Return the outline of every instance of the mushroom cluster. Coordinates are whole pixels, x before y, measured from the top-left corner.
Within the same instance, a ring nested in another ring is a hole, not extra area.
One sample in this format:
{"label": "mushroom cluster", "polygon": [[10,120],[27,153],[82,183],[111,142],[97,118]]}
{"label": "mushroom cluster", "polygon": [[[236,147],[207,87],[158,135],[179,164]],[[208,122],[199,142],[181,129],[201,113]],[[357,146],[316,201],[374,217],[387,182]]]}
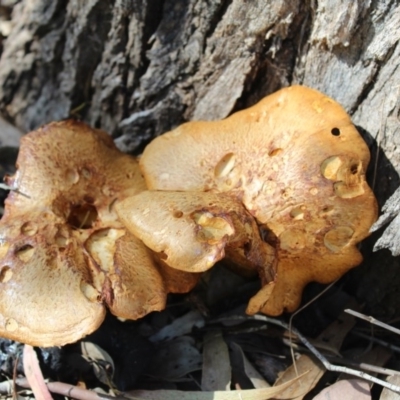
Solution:
{"label": "mushroom cluster", "polygon": [[224,120],[212,122],[189,122],[157,138],[147,146],[139,161],[118,151],[107,134],[75,121],[52,123],[23,137],[17,162],[18,172],[7,180],[7,184],[16,189],[9,194],[0,227],[0,335],[34,345],[46,346],[61,345],[75,341],[96,329],[104,318],[106,307],[119,318],[136,319],[165,307],[167,292],[183,293],[192,289],[203,272],[225,257],[244,270],[259,273],[263,287],[249,302],[247,313],[262,312],[273,316],[298,307],[304,286],[310,281],[331,282],[362,261],[356,244],[366,236],[377,215],[376,201],[364,178],[369,159],[368,148],[339,104],[317,91],[302,86],[292,86],[267,97],[251,108],[236,113]]}

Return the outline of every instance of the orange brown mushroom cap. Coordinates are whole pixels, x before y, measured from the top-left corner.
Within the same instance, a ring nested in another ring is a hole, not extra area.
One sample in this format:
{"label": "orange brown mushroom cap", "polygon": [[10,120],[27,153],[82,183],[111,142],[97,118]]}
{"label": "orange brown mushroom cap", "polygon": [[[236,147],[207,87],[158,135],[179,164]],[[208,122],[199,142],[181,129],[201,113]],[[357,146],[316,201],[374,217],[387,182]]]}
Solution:
{"label": "orange brown mushroom cap", "polygon": [[274,278],[273,264],[275,257],[275,251],[270,245],[262,241],[255,221],[239,201],[228,195],[203,192],[178,192],[144,191],[116,203],[115,209],[124,225],[149,248],[154,251],[165,264],[172,268],[191,273],[197,273],[206,271],[225,256],[256,271],[261,270],[269,276],[269,281]]}
{"label": "orange brown mushroom cap", "polygon": [[[0,336],[40,346],[50,346],[73,342],[97,328],[104,318],[105,309],[96,299],[98,293],[90,283],[90,278],[84,255],[80,250],[80,244],[69,229],[49,216],[30,214],[21,215],[3,225],[0,231]],[[87,301],[90,296],[94,296],[94,301]],[[31,221],[28,225],[25,221]]]}
{"label": "orange brown mushroom cap", "polygon": [[293,311],[298,305],[303,288],[310,280],[324,283],[331,282],[362,261],[356,244],[366,236],[377,215],[376,199],[364,179],[369,159],[369,151],[344,109],[332,99],[315,90],[300,86],[294,86],[279,91],[265,98],[253,107],[236,113],[222,121],[204,122],[189,122],[157,138],[147,146],[140,160],[140,165],[149,189],[164,191],[194,191],[220,193],[225,192],[241,201],[263,229],[269,231],[277,247],[277,275],[272,285],[267,287],[263,301],[258,295],[256,303],[250,302],[248,311],[252,313],[259,311],[278,316],[283,310]]}
{"label": "orange brown mushroom cap", "polygon": [[118,196],[133,195],[145,189],[144,182],[135,159],[118,151],[108,135],[78,122],[65,121],[47,125],[23,137],[17,162],[18,168],[16,175],[7,179],[7,183],[19,191],[10,193],[0,225],[0,335],[35,345],[45,346],[60,345],[75,341],[96,329],[103,320],[105,313],[104,303],[118,316],[126,318],[138,318],[151,311],[164,309],[166,293],[162,276],[148,249],[136,238],[128,233],[112,208]]}
{"label": "orange brown mushroom cap", "polygon": [[247,269],[258,272],[264,286],[249,302],[248,313],[262,312],[274,315],[297,308],[303,287],[310,281],[331,282],[362,260],[355,245],[366,236],[377,212],[376,201],[365,180],[365,172],[369,159],[368,149],[343,109],[331,99],[312,89],[296,86],[275,93],[249,109],[237,113],[222,121],[188,123],[154,140],[146,149],[140,161],[145,183],[135,159],[118,151],[107,134],[72,120],[50,124],[22,138],[17,173],[6,182],[18,190],[9,195],[0,225],[0,335],[39,346],[60,345],[74,341],[96,329],[103,320],[106,306],[118,317],[136,319],[152,311],[164,309],[167,292],[186,292],[196,284],[200,274],[224,256]]}

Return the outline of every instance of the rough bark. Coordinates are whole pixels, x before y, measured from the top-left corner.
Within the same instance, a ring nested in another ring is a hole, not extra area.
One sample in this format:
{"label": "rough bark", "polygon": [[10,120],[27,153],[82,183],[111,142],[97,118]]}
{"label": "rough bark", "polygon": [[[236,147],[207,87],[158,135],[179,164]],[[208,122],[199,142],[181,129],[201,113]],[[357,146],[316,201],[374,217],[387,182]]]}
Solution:
{"label": "rough bark", "polygon": [[389,248],[394,256],[400,256],[400,188],[395,191],[395,192],[387,201],[382,209],[383,214],[374,225],[372,228],[372,231],[376,231],[384,226],[390,221],[390,224],[379,239],[375,244],[374,249],[379,250],[385,248]]}
{"label": "rough bark", "polygon": [[[48,121],[76,116],[111,133],[119,147],[125,151],[139,153],[152,138],[187,120],[224,118],[233,111],[255,103],[262,97],[283,86],[299,83],[321,90],[340,102],[352,116],[370,146],[372,154],[371,180],[381,206],[398,186],[400,169],[399,100],[400,4],[392,0],[322,0],[316,1],[252,0],[22,0],[14,7],[12,32],[3,43],[3,51],[0,63],[0,112],[25,133]],[[400,278],[396,280],[399,262],[385,253],[370,254],[376,236],[363,245],[367,261],[362,275],[354,273],[360,287],[359,292],[373,307],[395,295],[400,286]],[[380,281],[370,288],[378,276]],[[388,315],[396,312],[383,310]]]}

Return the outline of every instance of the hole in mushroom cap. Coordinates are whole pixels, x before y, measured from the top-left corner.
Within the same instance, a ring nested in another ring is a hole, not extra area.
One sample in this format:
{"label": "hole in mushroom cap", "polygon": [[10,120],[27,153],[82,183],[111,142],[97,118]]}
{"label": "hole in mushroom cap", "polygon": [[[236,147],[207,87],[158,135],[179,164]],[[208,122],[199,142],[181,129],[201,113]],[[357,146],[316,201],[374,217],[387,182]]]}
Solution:
{"label": "hole in mushroom cap", "polygon": [[92,175],[91,171],[89,169],[85,168],[84,167],[81,171],[82,175],[85,179],[90,179]]}
{"label": "hole in mushroom cap", "polygon": [[177,218],[181,218],[183,216],[183,212],[181,211],[174,211],[173,214],[174,217]]}
{"label": "hole in mushroom cap", "polygon": [[32,257],[35,251],[35,249],[30,245],[25,245],[15,251],[16,256],[22,261],[24,262],[28,262]]}
{"label": "hole in mushroom cap", "polygon": [[15,331],[19,328],[18,323],[15,319],[11,318],[8,318],[5,324],[5,329],[10,332],[14,332]]}
{"label": "hole in mushroom cap", "polygon": [[324,160],[320,167],[322,175],[327,179],[332,180],[336,180],[337,174],[343,162],[342,161],[339,156],[333,156]]}
{"label": "hole in mushroom cap", "polygon": [[332,229],[325,234],[324,239],[324,243],[327,248],[333,252],[337,252],[341,250],[344,246],[348,244],[354,234],[354,230],[352,228],[345,226],[340,226]]}
{"label": "hole in mushroom cap", "polygon": [[339,128],[335,127],[331,129],[331,134],[334,136],[340,136],[341,133]]}
{"label": "hole in mushroom cap", "polygon": [[70,237],[68,226],[64,225],[63,226],[59,226],[56,233],[54,237],[54,240],[60,251],[62,251],[66,249],[70,242],[69,236]]}
{"label": "hole in mushroom cap", "polygon": [[9,281],[12,277],[13,273],[11,269],[8,265],[6,265],[2,267],[0,271],[0,281],[1,283],[5,283]]}
{"label": "hole in mushroom cap", "polygon": [[347,159],[343,165],[337,172],[337,180],[345,182],[349,185],[357,185],[360,181],[361,177],[360,173],[362,169],[362,164],[360,160],[352,159]]}
{"label": "hole in mushroom cap", "polygon": [[349,169],[351,174],[354,175],[358,173],[359,171],[360,164],[352,164]]}
{"label": "hole in mushroom cap", "polygon": [[288,229],[284,231],[279,235],[280,244],[280,248],[289,252],[296,252],[301,250],[305,247],[307,243],[307,239],[304,232],[299,229]]}
{"label": "hole in mushroom cap", "polygon": [[323,217],[331,214],[334,212],[334,207],[332,206],[324,206],[321,210],[319,214],[319,216]]}
{"label": "hole in mushroom cap", "polygon": [[41,214],[41,220],[44,221],[53,221],[53,214],[49,212],[45,211]]}
{"label": "hole in mushroom cap", "polygon": [[222,217],[216,216],[209,212],[205,211],[206,212],[195,212],[193,215],[193,219],[200,229],[197,233],[197,239],[201,242],[207,242],[212,245],[214,242],[218,242],[226,236],[230,236],[234,233],[234,229],[228,221]]}
{"label": "hole in mushroom cap", "polygon": [[343,198],[352,198],[364,194],[363,179],[360,173],[362,170],[362,164],[360,160],[349,158],[342,156],[332,156],[323,161],[320,168],[322,175],[329,180],[336,181],[334,184],[334,190],[336,195]]}
{"label": "hole in mushroom cap", "polygon": [[275,156],[279,154],[284,150],[280,148],[277,148],[272,150],[267,154],[271,157]]}
{"label": "hole in mushroom cap", "polygon": [[286,200],[290,198],[293,194],[293,189],[289,188],[291,187],[287,187],[281,191],[281,198]]}
{"label": "hole in mushroom cap", "polygon": [[235,164],[235,157],[234,153],[229,153],[222,157],[222,158],[217,164],[215,167],[214,171],[215,177],[220,178],[227,176],[232,170],[234,168]]}
{"label": "hole in mushroom cap", "polygon": [[220,160],[217,164],[214,169],[215,183],[219,192],[225,192],[231,190],[236,187],[240,187],[242,183],[241,169],[234,153],[226,153]]}
{"label": "hole in mushroom cap", "polygon": [[84,204],[80,205],[72,205],[67,219],[67,223],[74,228],[79,229],[88,229],[92,228],[98,217],[98,213],[96,207],[90,204]]}
{"label": "hole in mushroom cap", "polygon": [[115,193],[114,189],[110,186],[104,185],[102,188],[102,192],[105,196],[110,197],[114,195]]}
{"label": "hole in mushroom cap", "polygon": [[25,222],[21,227],[21,232],[26,235],[29,236],[33,236],[35,235],[37,231],[37,227],[34,223],[30,222]]}
{"label": "hole in mushroom cap", "polygon": [[60,250],[63,250],[67,247],[68,243],[68,239],[64,236],[62,234],[58,234],[55,238],[55,241]]}
{"label": "hole in mushroom cap", "polygon": [[304,205],[299,206],[295,207],[290,211],[290,216],[295,220],[303,220],[306,208]]}
{"label": "hole in mushroom cap", "polygon": [[157,253],[158,257],[162,260],[164,260],[164,261],[168,259],[168,256],[165,251],[161,251]]}
{"label": "hole in mushroom cap", "polygon": [[77,170],[73,169],[68,169],[65,176],[65,180],[72,185],[72,184],[76,184],[79,180],[79,174]]}
{"label": "hole in mushroom cap", "polygon": [[362,184],[348,184],[345,182],[336,182],[334,185],[334,191],[336,195],[342,198],[346,198],[347,199],[357,197],[363,194],[364,194],[364,188]]}

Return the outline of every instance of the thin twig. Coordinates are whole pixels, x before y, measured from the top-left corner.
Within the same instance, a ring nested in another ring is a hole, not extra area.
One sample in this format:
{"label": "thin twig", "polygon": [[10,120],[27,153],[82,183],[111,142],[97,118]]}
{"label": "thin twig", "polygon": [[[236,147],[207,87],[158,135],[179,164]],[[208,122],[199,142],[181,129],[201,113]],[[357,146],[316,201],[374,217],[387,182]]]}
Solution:
{"label": "thin twig", "polygon": [[394,333],[398,335],[400,335],[400,329],[395,328],[374,318],[374,317],[363,314],[350,309],[346,309],[345,312],[359,318],[364,320],[370,323],[381,327]]}
{"label": "thin twig", "polygon": [[12,381],[13,393],[12,395],[14,400],[15,400],[18,398],[17,391],[16,381],[17,377],[17,370],[19,359],[19,354],[17,354],[17,355],[14,366],[13,371],[13,379]]}
{"label": "thin twig", "polygon": [[[63,396],[79,400],[113,400],[125,398],[126,397],[120,396],[116,397],[95,392],[91,390],[81,388],[73,385],[60,382],[47,382],[46,385],[49,391],[55,394],[59,394]],[[5,381],[0,383],[0,394],[11,394],[12,389],[12,385],[9,381]],[[30,384],[26,378],[17,378],[16,383],[19,387],[31,389]]]}
{"label": "thin twig", "polygon": [[16,188],[14,188],[8,185],[1,183],[0,184],[0,189],[11,191],[12,191],[25,197],[29,199],[31,198],[30,196],[20,191]]}
{"label": "thin twig", "polygon": [[81,223],[80,224],[79,229],[82,229],[85,225],[89,217],[90,213],[90,211],[88,210],[85,215]]}
{"label": "thin twig", "polygon": [[[311,341],[316,348],[327,356],[335,356],[338,358],[342,358],[341,354],[335,349],[333,347],[325,346],[324,343]],[[294,349],[300,352],[308,351],[308,349],[302,345],[293,342],[292,345]],[[289,348],[291,345],[288,339],[283,339],[283,344],[287,345]]]}
{"label": "thin twig", "polygon": [[[323,289],[323,290],[309,301],[297,310],[290,316],[289,323],[289,340],[291,344],[292,342],[292,322],[294,317],[318,299],[330,289],[338,280],[337,278],[336,280]],[[297,364],[296,363],[294,351],[291,345],[290,347],[290,351],[293,364],[296,376],[298,376]]]}
{"label": "thin twig", "polygon": [[389,376],[400,376],[400,371],[398,371],[369,364],[365,363],[357,363],[346,359],[329,356],[327,356],[331,361],[336,363],[358,368],[366,371],[370,371],[376,373]]}
{"label": "thin twig", "polygon": [[[324,365],[327,370],[334,372],[339,372],[359,377],[360,378],[377,384],[387,388],[397,393],[400,393],[400,386],[394,385],[365,373],[364,372],[345,367],[343,367],[331,364],[307,339],[294,328],[292,328],[292,332],[297,335],[299,339],[318,360]],[[246,316],[241,316],[230,316],[228,320],[247,320],[251,319],[265,322],[282,327],[283,328],[289,330],[289,325],[285,322],[262,315]],[[222,321],[222,319],[220,318],[213,321],[213,322]]]}
{"label": "thin twig", "polygon": [[389,343],[385,341],[371,336],[355,330],[354,330],[350,332],[351,334],[362,338],[370,341],[371,342],[378,344],[390,350],[395,352],[400,353],[400,347],[397,346]]}
{"label": "thin twig", "polygon": [[[336,363],[349,366],[354,367],[368,371],[390,376],[396,375],[400,376],[400,371],[398,371],[369,364],[365,363],[357,363],[353,361],[348,360],[338,355],[328,354],[324,352],[325,357],[331,361]],[[312,353],[306,346],[295,344],[297,343],[291,343],[297,351],[301,352]],[[285,345],[290,346],[289,341],[284,339],[283,342]],[[321,350],[317,345],[316,347]]]}
{"label": "thin twig", "polygon": [[[400,387],[387,382],[370,375],[364,372],[345,367],[334,365],[329,362],[307,339],[294,328],[293,327],[293,332],[297,335],[300,340],[314,355],[325,367],[328,370],[334,372],[339,372],[359,377],[360,378],[377,384],[387,388],[397,393],[400,393]],[[249,318],[254,318],[254,319],[268,322],[272,324],[280,326],[286,329],[289,329],[289,325],[286,323],[279,320],[259,315],[254,316]]]}

